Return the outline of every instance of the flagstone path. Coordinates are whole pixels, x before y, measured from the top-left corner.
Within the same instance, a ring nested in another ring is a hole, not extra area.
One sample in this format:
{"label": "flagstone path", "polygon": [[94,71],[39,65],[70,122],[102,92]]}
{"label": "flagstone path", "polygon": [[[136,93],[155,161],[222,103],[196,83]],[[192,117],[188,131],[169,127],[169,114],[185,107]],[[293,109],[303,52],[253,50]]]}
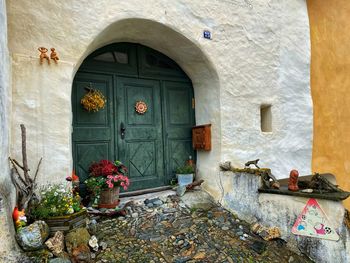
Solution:
{"label": "flagstone path", "polygon": [[189,262],[257,262],[276,262],[280,263],[285,262],[293,263],[311,261],[288,250],[283,240],[276,240],[267,242],[250,232],[250,226],[219,206],[215,206],[209,210],[197,209],[190,209],[181,202],[177,196],[173,195],[167,197],[155,198],[138,203],[129,203],[126,209],[128,213],[125,217],[92,219],[89,225],[90,231],[99,239],[100,250],[93,254],[94,262],[101,263],[133,262],[140,263],[172,262],[176,263]]}

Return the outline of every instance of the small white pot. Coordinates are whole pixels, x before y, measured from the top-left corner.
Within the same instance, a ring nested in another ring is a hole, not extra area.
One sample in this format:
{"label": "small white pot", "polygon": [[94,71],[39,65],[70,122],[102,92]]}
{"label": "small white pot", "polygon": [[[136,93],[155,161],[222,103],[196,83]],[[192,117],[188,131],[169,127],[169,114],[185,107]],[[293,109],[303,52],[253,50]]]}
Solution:
{"label": "small white pot", "polygon": [[176,174],[178,181],[179,186],[185,186],[192,183],[193,181],[193,173],[189,174]]}

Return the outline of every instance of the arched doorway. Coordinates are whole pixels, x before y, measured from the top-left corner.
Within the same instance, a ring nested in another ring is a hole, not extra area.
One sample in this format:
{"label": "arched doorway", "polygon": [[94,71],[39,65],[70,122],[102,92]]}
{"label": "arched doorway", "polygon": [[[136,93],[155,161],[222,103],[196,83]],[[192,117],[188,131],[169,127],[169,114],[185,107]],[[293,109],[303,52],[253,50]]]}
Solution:
{"label": "arched doorway", "polygon": [[[74,168],[82,183],[88,176],[88,168],[93,161],[98,161],[102,159],[120,160],[127,165],[132,183],[128,191],[133,191],[160,187],[168,185],[173,177],[176,167],[183,164],[189,155],[194,156],[191,139],[191,127],[195,124],[194,107],[194,96],[191,81],[178,65],[168,57],[150,48],[139,44],[127,43],[119,43],[106,46],[94,52],[85,59],[74,78],[72,94],[73,126],[72,142],[73,160]],[[103,93],[107,100],[105,108],[97,112],[92,113],[85,110],[79,102],[86,92],[86,87],[91,87],[99,90]],[[135,111],[135,103],[141,101],[146,103],[148,111],[144,114],[140,114]]]}

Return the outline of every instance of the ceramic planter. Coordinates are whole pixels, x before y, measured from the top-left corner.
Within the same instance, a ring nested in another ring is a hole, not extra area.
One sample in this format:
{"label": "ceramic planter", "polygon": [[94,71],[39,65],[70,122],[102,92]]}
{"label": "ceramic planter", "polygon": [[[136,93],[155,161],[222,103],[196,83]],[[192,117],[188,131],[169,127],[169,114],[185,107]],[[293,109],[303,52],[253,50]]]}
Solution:
{"label": "ceramic planter", "polygon": [[192,183],[193,181],[193,176],[194,174],[192,173],[190,174],[176,174],[177,178],[178,178],[178,182],[179,186],[185,186]]}

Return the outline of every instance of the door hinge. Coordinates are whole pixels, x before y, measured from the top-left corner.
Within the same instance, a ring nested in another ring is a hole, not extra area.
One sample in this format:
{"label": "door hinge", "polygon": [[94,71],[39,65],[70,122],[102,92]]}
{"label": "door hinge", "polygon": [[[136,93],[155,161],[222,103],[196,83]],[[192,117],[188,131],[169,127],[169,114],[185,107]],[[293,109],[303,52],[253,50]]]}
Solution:
{"label": "door hinge", "polygon": [[192,98],[192,109],[195,109],[195,98]]}

